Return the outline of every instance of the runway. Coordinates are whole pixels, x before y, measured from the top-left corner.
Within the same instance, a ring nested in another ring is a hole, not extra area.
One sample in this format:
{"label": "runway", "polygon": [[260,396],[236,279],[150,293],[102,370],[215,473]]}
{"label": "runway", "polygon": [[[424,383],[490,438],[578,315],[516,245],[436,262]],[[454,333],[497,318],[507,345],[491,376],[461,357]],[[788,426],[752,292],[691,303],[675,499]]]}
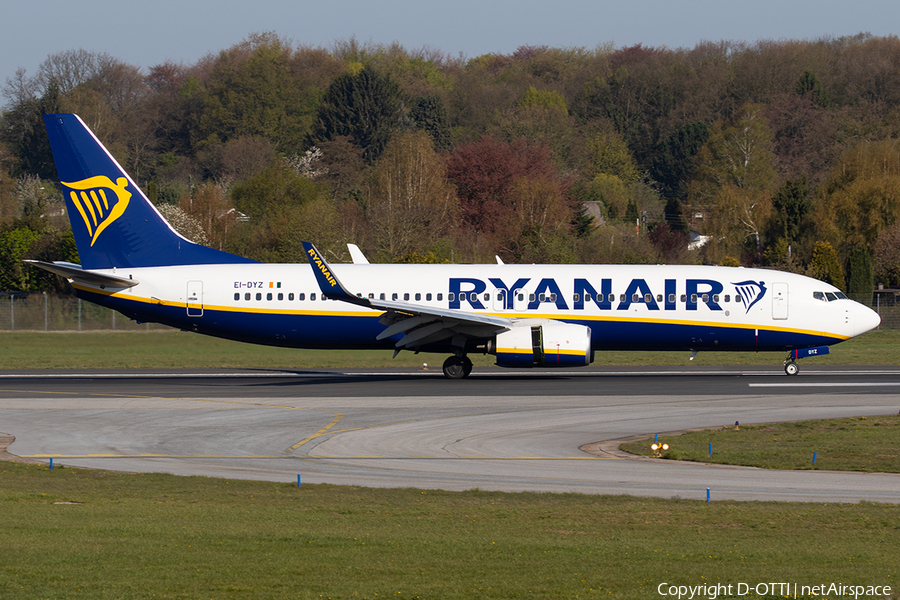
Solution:
{"label": "runway", "polygon": [[728,424],[893,414],[900,410],[900,367],[806,367],[799,376],[788,377],[777,367],[667,368],[592,368],[570,372],[479,370],[466,380],[445,380],[439,372],[394,370],[370,372],[318,371],[45,371],[0,371],[0,432],[15,436],[10,453],[73,466],[293,482],[332,484],[458,490],[472,489],[633,495],[705,499],[709,487],[712,499],[900,503],[900,475],[801,471],[771,471],[654,460],[635,460],[584,451],[585,445],[637,435]]}

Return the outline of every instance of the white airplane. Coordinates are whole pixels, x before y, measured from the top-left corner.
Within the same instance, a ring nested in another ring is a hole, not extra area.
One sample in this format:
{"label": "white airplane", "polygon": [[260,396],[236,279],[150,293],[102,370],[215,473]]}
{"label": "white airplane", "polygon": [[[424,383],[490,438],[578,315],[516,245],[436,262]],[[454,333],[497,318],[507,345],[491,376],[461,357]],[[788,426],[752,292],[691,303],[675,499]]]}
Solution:
{"label": "white airplane", "polygon": [[223,338],[261,344],[301,348],[386,349],[450,353],[442,368],[447,378],[467,377],[473,368],[468,353],[495,354],[497,365],[508,367],[571,367],[590,364],[597,350],[690,350],[693,356],[703,350],[790,352],[783,365],[789,376],[798,373],[797,359],[829,353],[829,346],[869,331],[881,322],[870,308],[851,300],[833,286],[810,278],[774,270],[698,266],[586,265],[440,265],[370,264],[356,246],[349,246],[354,263],[330,266],[312,244],[303,242],[308,264],[264,264],[196,244],[177,234],[76,114],[51,114],[44,117],[82,264],[28,261],[67,278],[80,298],[111,308],[137,321],[158,323]]}

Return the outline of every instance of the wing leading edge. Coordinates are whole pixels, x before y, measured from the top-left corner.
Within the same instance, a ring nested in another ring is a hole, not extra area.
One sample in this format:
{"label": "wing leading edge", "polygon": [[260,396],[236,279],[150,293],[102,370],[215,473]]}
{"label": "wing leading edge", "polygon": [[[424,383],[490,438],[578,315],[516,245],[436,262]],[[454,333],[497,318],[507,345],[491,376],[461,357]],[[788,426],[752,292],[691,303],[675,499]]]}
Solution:
{"label": "wing leading edge", "polygon": [[514,321],[507,318],[404,302],[366,298],[353,294],[342,284],[321,254],[312,243],[304,241],[302,244],[321,291],[326,298],[338,300],[384,312],[380,320],[387,328],[375,338],[381,340],[401,334],[405,334],[395,344],[395,353],[405,349],[416,351],[423,346],[449,340],[454,347],[464,348],[467,339],[478,338],[489,338],[513,327]]}

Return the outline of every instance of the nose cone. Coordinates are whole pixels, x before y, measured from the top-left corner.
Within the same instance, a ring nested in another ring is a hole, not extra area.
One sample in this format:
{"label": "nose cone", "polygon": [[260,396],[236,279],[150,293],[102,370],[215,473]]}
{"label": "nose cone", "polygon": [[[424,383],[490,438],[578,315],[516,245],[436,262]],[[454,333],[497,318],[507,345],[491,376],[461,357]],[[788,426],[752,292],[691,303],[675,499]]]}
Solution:
{"label": "nose cone", "polygon": [[850,327],[852,336],[858,336],[879,326],[881,322],[880,316],[872,309],[860,303],[853,302],[853,306],[850,311]]}

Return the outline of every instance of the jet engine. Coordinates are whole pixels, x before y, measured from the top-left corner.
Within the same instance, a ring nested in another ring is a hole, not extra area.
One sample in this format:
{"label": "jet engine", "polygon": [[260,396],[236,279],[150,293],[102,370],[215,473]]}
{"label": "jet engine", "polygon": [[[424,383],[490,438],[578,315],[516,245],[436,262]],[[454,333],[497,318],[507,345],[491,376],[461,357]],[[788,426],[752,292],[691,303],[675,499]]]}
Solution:
{"label": "jet engine", "polygon": [[497,335],[489,347],[489,353],[497,355],[497,366],[510,367],[571,367],[588,365],[592,361],[591,342],[591,331],[589,327],[550,320],[526,320],[517,322],[513,328]]}

